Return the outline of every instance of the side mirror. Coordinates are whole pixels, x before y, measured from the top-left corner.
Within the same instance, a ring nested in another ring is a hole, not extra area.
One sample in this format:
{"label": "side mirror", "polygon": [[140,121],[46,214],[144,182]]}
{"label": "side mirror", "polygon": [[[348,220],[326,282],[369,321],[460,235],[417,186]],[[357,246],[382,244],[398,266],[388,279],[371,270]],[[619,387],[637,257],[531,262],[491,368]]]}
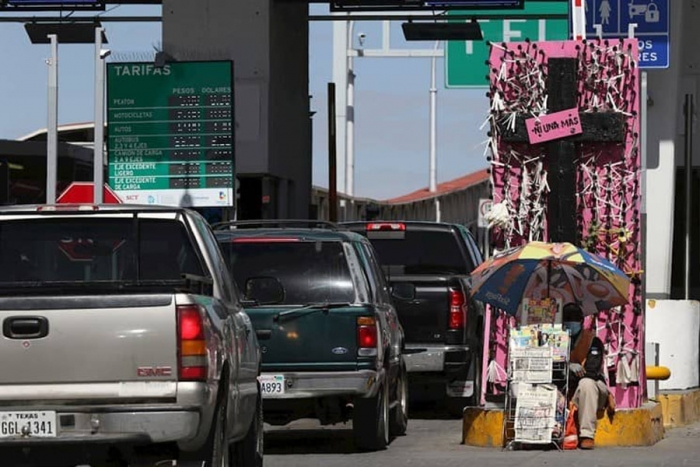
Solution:
{"label": "side mirror", "polygon": [[415,299],[416,293],[416,289],[414,284],[406,283],[397,283],[392,286],[392,296],[399,299],[404,300],[411,300]]}
{"label": "side mirror", "polygon": [[280,281],[276,277],[263,276],[261,277],[252,277],[247,279],[245,283],[244,300],[256,303],[258,305],[265,305],[278,304],[283,302],[285,298],[285,291]]}

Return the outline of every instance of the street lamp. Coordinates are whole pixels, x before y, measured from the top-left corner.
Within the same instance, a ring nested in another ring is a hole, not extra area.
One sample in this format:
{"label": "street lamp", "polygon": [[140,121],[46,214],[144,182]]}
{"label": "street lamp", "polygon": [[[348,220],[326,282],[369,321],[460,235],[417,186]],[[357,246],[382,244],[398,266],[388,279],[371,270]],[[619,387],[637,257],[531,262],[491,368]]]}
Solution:
{"label": "street lamp", "polygon": [[[437,114],[436,57],[444,57],[444,51],[439,49],[440,42],[447,40],[478,40],[483,38],[477,22],[464,23],[468,26],[461,26],[457,23],[445,25],[432,26],[424,23],[411,23],[402,26],[407,40],[436,40],[434,49],[391,49],[391,20],[383,20],[382,47],[377,49],[364,49],[366,35],[362,33],[358,34],[359,50],[353,47],[353,35],[354,21],[334,21],[334,60],[333,81],[346,88],[346,105],[341,104],[336,115],[340,128],[345,128],[345,189],[347,195],[354,195],[354,70],[353,57],[374,58],[431,58],[430,113],[430,192],[437,191],[437,131],[436,126]],[[440,220],[439,200],[436,199],[436,219]]]}
{"label": "street lamp", "polygon": [[102,39],[105,28],[97,27],[95,30],[95,82],[94,123],[94,147],[93,151],[94,155],[93,168],[94,204],[103,204],[104,168],[104,109],[105,77],[106,59],[112,52],[108,49],[102,49]]}
{"label": "street lamp", "polygon": [[[103,62],[110,52],[101,48],[103,43],[108,43],[107,39],[104,35],[104,29],[99,21],[81,23],[67,22],[41,22],[34,21],[25,24],[25,29],[30,40],[34,44],[50,44],[51,58],[46,60],[48,68],[48,92],[47,101],[48,105],[47,120],[47,153],[46,204],[53,204],[56,200],[58,145],[58,44],[82,44],[95,42],[96,50],[96,62]],[[98,73],[96,64],[96,78],[100,73],[104,84],[104,71]],[[100,138],[103,139],[103,123],[99,129]],[[97,139],[98,132],[96,120],[94,133]],[[103,106],[104,94],[101,94],[102,98],[99,105]],[[98,150],[96,143],[95,148],[96,159]],[[102,160],[102,145],[99,151]],[[104,179],[101,171],[100,171],[100,180]],[[102,189],[98,197],[102,200]],[[104,121],[103,114],[99,120]],[[100,89],[105,88],[102,83]],[[98,104],[96,99],[96,113]],[[95,202],[99,199],[95,196]]]}

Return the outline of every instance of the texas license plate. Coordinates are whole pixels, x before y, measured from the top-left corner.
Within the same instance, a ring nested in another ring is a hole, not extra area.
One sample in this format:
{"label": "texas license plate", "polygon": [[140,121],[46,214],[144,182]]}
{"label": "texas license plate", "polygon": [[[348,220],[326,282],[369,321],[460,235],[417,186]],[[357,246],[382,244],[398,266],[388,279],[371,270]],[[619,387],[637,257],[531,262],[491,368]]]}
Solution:
{"label": "texas license plate", "polygon": [[261,386],[263,396],[271,396],[284,394],[285,390],[285,379],[283,375],[260,375],[259,379]]}
{"label": "texas license plate", "polygon": [[52,411],[20,411],[16,412],[0,412],[0,438],[15,438],[19,437],[32,438],[39,438],[56,437],[56,412]]}

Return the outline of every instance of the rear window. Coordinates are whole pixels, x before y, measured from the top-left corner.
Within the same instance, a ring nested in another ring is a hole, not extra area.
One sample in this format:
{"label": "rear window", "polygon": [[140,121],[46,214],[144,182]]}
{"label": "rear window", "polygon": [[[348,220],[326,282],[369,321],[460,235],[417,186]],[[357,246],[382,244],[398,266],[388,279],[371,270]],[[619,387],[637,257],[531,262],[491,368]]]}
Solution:
{"label": "rear window", "polygon": [[116,219],[92,216],[77,218],[46,218],[6,221],[0,224],[0,283],[69,281],[74,282],[154,280],[180,280],[183,273],[202,276],[202,267],[191,243],[185,227],[180,221],[156,219],[138,219],[138,233],[133,218]]}
{"label": "rear window", "polygon": [[428,231],[390,231],[368,232],[368,236],[377,253],[378,259],[384,268],[395,274],[451,274],[466,275],[469,271],[462,252],[455,237],[452,232]]}
{"label": "rear window", "polygon": [[245,295],[249,278],[274,277],[280,282],[284,291],[284,299],[279,304],[292,305],[331,302],[343,302],[353,303],[355,299],[354,287],[345,252],[340,242],[244,242],[240,243],[226,241],[220,245],[235,282],[241,292]]}

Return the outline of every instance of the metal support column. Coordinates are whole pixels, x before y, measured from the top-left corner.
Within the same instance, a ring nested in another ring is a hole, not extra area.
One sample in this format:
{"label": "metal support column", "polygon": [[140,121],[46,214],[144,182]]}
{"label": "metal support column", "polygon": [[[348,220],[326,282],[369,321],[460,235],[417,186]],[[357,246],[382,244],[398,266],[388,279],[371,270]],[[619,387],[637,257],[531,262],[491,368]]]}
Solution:
{"label": "metal support column", "polygon": [[47,160],[46,183],[46,204],[54,204],[56,200],[58,145],[57,127],[58,111],[58,39],[56,34],[51,34],[47,36],[50,40],[51,58],[47,61],[48,69],[48,111],[47,134]]}
{"label": "metal support column", "polygon": [[[354,57],[346,52],[347,68],[346,110],[345,161],[345,194],[350,197],[354,196],[354,82],[355,78],[354,69]],[[349,21],[347,31],[347,40],[348,48],[352,48],[354,27],[354,21]]]}
{"label": "metal support column", "polygon": [[[430,103],[429,124],[430,128],[429,139],[429,173],[430,177],[429,184],[429,191],[434,194],[437,190],[437,98],[436,75],[436,55],[431,56],[431,77],[429,93],[430,93]],[[434,199],[435,219],[439,223],[441,219],[440,201],[437,195]],[[440,42],[436,40],[433,51],[437,52]]]}
{"label": "metal support column", "polygon": [[692,174],[693,166],[692,162],[693,146],[693,136],[694,104],[692,94],[686,94],[684,110],[685,114],[685,227],[685,259],[684,264],[685,268],[684,275],[684,294],[685,300],[689,300],[690,295],[691,251],[692,208]]}
{"label": "metal support column", "polygon": [[95,29],[95,91],[94,114],[94,174],[93,178],[94,182],[94,204],[103,204],[104,178],[104,93],[105,71],[105,60],[107,53],[102,51],[102,35],[105,29],[99,27]]}

